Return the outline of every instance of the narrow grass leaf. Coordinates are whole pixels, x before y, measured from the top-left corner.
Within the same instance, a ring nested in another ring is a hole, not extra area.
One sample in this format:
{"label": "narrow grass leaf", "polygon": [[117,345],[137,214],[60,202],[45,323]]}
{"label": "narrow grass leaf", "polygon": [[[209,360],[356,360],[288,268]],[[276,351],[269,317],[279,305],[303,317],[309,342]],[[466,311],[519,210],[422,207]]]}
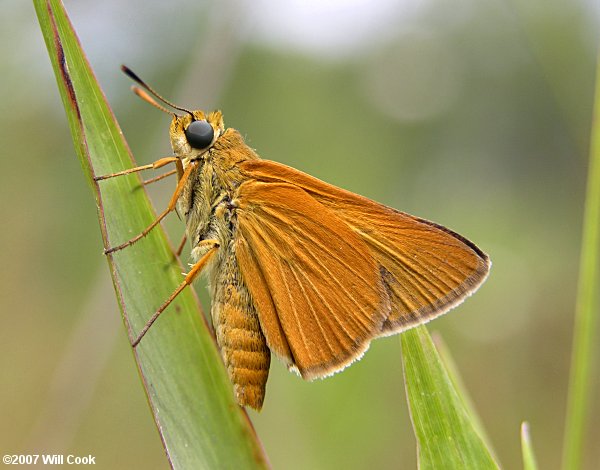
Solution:
{"label": "narrow grass leaf", "polygon": [[469,419],[478,435],[480,436],[484,444],[495,460],[498,461],[497,455],[492,445],[488,435],[475,408],[472,400],[465,386],[461,376],[446,344],[440,335],[434,332],[431,336],[442,363],[455,389],[458,396],[461,400],[464,408],[469,415]]}
{"label": "narrow grass leaf", "polygon": [[521,428],[521,441],[523,462],[523,466],[524,470],[537,470],[537,464],[532,444],[530,435],[529,426],[527,422],[523,422]]}
{"label": "narrow grass leaf", "polygon": [[577,298],[576,302],[575,321],[565,432],[562,468],[566,470],[582,469],[582,456],[584,445],[585,430],[590,413],[589,406],[592,371],[597,367],[594,361],[598,333],[597,328],[599,311],[600,259],[600,56],[597,64],[594,112],[592,126],[587,187],[584,212],[583,230]]}
{"label": "narrow grass leaf", "polygon": [[405,385],[413,427],[417,441],[419,469],[498,469],[498,466],[477,430],[464,404],[465,402],[459,395],[437,352],[426,328],[422,326],[407,331],[401,335]]}
{"label": "narrow grass leaf", "polygon": [[[229,380],[208,326],[203,319],[194,295],[190,289],[186,289],[163,314],[133,353],[151,409],[171,466],[175,468],[213,469],[218,468],[245,469],[264,469],[267,465],[261,446],[245,413],[235,402]],[[111,173],[135,166],[127,145],[82,50],[60,0],[33,0],[57,80],[78,156],[97,203],[100,226],[105,248],[119,244],[139,233],[152,222],[156,215],[137,174],[96,182],[94,176]],[[107,258],[115,289],[129,337],[133,337],[181,281],[183,268],[177,259],[162,229],[158,227],[140,242]],[[115,78],[121,74],[115,69]]]}

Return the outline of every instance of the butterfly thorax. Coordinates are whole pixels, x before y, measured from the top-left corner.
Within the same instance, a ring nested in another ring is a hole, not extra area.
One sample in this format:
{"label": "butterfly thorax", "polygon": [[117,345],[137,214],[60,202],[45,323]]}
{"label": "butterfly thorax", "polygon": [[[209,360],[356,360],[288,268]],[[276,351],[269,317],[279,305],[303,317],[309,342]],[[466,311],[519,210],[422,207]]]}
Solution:
{"label": "butterfly thorax", "polygon": [[216,239],[223,248],[231,242],[235,226],[235,219],[234,208],[230,202],[235,199],[237,189],[246,178],[239,172],[239,164],[245,160],[259,158],[244,142],[239,133],[232,129],[228,129],[215,142],[211,148],[201,155],[192,159],[181,159],[185,170],[189,165],[195,165],[178,201],[178,212],[181,218],[186,222],[188,238],[192,246],[192,257],[197,258],[200,254],[193,251],[203,240]]}

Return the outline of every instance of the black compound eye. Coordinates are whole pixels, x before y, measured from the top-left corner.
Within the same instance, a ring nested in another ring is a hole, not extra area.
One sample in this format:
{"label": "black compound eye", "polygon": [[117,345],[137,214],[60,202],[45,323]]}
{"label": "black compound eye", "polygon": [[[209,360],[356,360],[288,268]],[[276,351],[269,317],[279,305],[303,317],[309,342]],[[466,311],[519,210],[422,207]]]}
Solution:
{"label": "black compound eye", "polygon": [[199,149],[203,149],[209,146],[212,142],[214,135],[214,131],[211,125],[205,120],[196,120],[191,122],[185,131],[185,135],[188,142],[193,148]]}

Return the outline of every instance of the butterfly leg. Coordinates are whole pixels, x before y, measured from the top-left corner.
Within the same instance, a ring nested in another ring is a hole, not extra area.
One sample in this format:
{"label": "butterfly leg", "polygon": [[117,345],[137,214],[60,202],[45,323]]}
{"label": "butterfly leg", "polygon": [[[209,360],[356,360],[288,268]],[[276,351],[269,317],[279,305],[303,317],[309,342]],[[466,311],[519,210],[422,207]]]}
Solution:
{"label": "butterfly leg", "polygon": [[140,332],[133,342],[131,343],[133,347],[136,347],[152,325],[160,315],[181,292],[186,287],[191,284],[205,266],[219,249],[219,243],[215,240],[205,240],[201,242],[208,250],[192,267],[190,271],[186,275],[184,280],[175,290],[153,315]]}
{"label": "butterfly leg", "polygon": [[118,172],[106,175],[96,176],[94,178],[95,181],[99,181],[136,172],[142,171],[150,169],[157,169],[162,167],[170,163],[175,163],[181,160],[176,157],[166,157],[160,159],[156,161],[151,164],[139,166]]}
{"label": "butterfly leg", "polygon": [[105,255],[122,249],[133,244],[145,236],[155,227],[171,212],[176,208],[177,201],[184,187],[187,182],[192,171],[195,167],[197,163],[191,163],[185,170],[178,182],[177,186],[173,194],[168,206],[155,220],[152,224],[151,224],[138,235],[124,243],[115,247],[105,249]]}
{"label": "butterfly leg", "polygon": [[185,232],[176,251],[176,255],[177,257],[181,256],[183,249],[187,240],[187,235]]}
{"label": "butterfly leg", "polygon": [[155,182],[159,181],[172,175],[177,173],[178,169],[173,169],[163,174],[143,181],[143,185],[145,186]]}

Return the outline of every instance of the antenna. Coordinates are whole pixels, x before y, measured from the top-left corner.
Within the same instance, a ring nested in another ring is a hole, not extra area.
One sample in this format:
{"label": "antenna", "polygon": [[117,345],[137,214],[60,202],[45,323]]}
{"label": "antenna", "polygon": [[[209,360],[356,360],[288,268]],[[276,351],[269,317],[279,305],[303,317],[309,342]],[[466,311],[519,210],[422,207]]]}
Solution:
{"label": "antenna", "polygon": [[164,112],[172,115],[177,118],[177,114],[169,110],[155,101],[148,93],[142,89],[134,85],[131,88],[134,93],[143,100],[155,107]]}
{"label": "antenna", "polygon": [[[189,110],[185,108],[177,106],[164,98],[151,87],[144,82],[141,78],[125,65],[121,65],[121,70],[129,77],[150,93],[159,100],[169,106],[173,108],[187,113],[191,115],[194,120],[194,114]],[[135,87],[133,89],[136,94],[146,101],[155,106],[163,110],[172,114],[153,100],[147,94],[142,92],[139,88]]]}

